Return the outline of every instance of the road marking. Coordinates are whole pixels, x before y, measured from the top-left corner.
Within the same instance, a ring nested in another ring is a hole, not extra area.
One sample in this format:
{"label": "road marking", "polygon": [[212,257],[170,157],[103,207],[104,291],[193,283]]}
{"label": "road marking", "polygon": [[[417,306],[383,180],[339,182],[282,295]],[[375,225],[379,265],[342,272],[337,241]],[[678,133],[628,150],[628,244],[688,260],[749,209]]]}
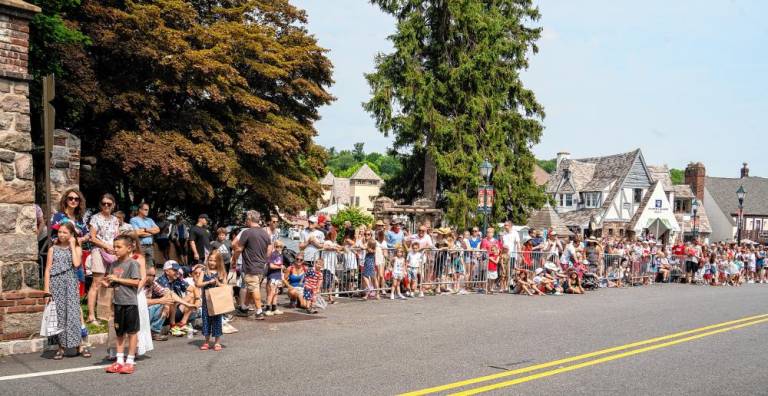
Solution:
{"label": "road marking", "polygon": [[768,322],[768,318],[729,327],[711,331],[664,343],[637,349],[576,364],[515,379],[472,389],[452,394],[451,396],[466,396],[473,395],[514,385],[579,369],[619,359],[690,341],[758,324]]}
{"label": "road marking", "polygon": [[722,327],[757,319],[766,318],[768,314],[763,314],[706,326],[637,342],[609,348],[575,356],[504,372],[465,380],[438,386],[405,393],[399,396],[420,396],[475,384],[542,369],[589,358],[603,355],[674,338]]}
{"label": "road marking", "polygon": [[28,373],[24,374],[13,375],[0,377],[0,381],[4,381],[37,377],[54,375],[85,371],[104,369],[110,365],[100,365],[98,366],[90,366],[75,368],[55,370],[49,371]]}

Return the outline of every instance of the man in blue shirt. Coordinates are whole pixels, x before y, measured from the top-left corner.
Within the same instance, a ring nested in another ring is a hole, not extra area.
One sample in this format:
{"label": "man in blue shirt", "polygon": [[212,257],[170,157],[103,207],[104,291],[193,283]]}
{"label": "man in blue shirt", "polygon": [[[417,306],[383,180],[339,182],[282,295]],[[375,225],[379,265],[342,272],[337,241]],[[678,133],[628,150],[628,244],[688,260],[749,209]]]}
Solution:
{"label": "man in blue shirt", "polygon": [[152,219],[148,217],[149,209],[149,204],[145,203],[140,203],[138,211],[138,216],[134,217],[130,220],[130,223],[136,231],[140,240],[142,253],[145,257],[147,267],[148,266],[154,266],[153,241],[153,236],[159,233],[160,229]]}
{"label": "man in blue shirt", "polygon": [[404,238],[404,233],[400,227],[400,219],[394,219],[390,230],[388,230],[385,234],[387,244],[390,249],[395,248],[399,243],[401,246]]}

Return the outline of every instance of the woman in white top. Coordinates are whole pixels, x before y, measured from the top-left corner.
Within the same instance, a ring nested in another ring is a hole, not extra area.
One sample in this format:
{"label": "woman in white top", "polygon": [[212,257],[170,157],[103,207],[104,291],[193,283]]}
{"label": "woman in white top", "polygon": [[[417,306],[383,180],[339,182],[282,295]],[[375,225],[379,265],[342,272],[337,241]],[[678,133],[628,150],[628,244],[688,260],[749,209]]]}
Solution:
{"label": "woman in white top", "polygon": [[385,295],[387,294],[384,289],[386,288],[385,273],[387,262],[388,245],[385,239],[384,231],[378,231],[376,234],[376,247],[375,256],[376,272],[375,287],[381,289],[379,294]]}
{"label": "woman in white top", "polygon": [[113,243],[114,239],[119,233],[120,223],[118,219],[112,214],[115,208],[116,199],[112,195],[107,193],[102,196],[99,203],[101,211],[90,218],[90,229],[91,241],[94,246],[91,251],[91,270],[93,274],[93,280],[87,296],[88,314],[88,322],[94,324],[98,324],[95,314],[96,302],[102,279],[109,266],[117,258],[114,256]]}

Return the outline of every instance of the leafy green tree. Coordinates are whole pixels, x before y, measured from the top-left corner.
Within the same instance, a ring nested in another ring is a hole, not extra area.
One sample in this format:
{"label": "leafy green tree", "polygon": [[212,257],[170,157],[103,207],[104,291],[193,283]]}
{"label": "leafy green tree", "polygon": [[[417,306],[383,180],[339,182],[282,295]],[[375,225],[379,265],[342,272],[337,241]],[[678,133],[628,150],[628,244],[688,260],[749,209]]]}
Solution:
{"label": "leafy green tree", "polygon": [[354,148],[353,152],[355,160],[358,161],[362,161],[365,159],[364,144],[364,143],[359,142],[361,143],[354,143]]}
{"label": "leafy green tree", "polygon": [[548,173],[553,174],[556,170],[556,168],[557,164],[556,159],[550,159],[548,160],[537,160],[537,164]]}
{"label": "leafy green tree", "polygon": [[59,81],[70,86],[82,83],[73,79],[88,75],[81,105],[67,102],[62,109],[78,108],[78,118],[59,120],[59,126],[68,127],[82,138],[84,155],[100,159],[93,172],[83,172],[82,182],[90,201],[103,191],[115,192],[122,206],[144,199],[161,208],[181,208],[193,213],[204,212],[225,219],[241,208],[252,207],[268,213],[278,207],[287,213],[315,206],[321,190],[317,180],[325,168],[326,151],[313,142],[318,108],[334,99],[325,89],[332,83],[330,61],[314,37],[306,31],[306,13],[290,4],[288,0],[230,0],[226,1],[186,0],[108,1],[82,0],[82,5],[67,14],[67,19],[91,40],[87,48],[59,52],[64,70]]}
{"label": "leafy green tree", "polygon": [[671,168],[669,172],[670,172],[670,176],[673,184],[678,185],[684,184],[684,171],[680,169]]}
{"label": "leafy green tree", "polygon": [[[371,226],[374,220],[373,216],[364,212],[359,207],[350,207],[340,211],[332,218],[331,222],[337,230],[343,230],[343,225],[345,221],[350,221],[353,227],[357,228],[362,225]],[[337,242],[341,243],[343,241],[343,237],[342,233],[339,233]]]}
{"label": "leafy green tree", "polygon": [[400,155],[403,167],[400,173],[387,183],[387,190],[398,198],[409,200],[421,195],[435,199],[439,206],[445,208],[447,220],[461,227],[468,226],[477,207],[477,188],[482,183],[478,166],[486,158],[494,165],[492,181],[496,188],[496,199],[491,216],[493,220],[508,218],[522,223],[531,208],[540,207],[546,201],[542,189],[536,186],[532,176],[535,159],[529,148],[539,142],[542,131],[543,107],[537,102],[533,92],[525,88],[520,78],[520,71],[528,67],[528,54],[537,52],[536,42],[541,35],[541,28],[529,26],[541,17],[531,0],[450,0],[438,1],[416,0],[371,0],[384,11],[397,19],[397,31],[390,37],[395,49],[393,53],[376,56],[376,72],[366,76],[374,95],[364,106],[375,118],[378,128],[386,135],[394,135],[393,149],[409,153]]}

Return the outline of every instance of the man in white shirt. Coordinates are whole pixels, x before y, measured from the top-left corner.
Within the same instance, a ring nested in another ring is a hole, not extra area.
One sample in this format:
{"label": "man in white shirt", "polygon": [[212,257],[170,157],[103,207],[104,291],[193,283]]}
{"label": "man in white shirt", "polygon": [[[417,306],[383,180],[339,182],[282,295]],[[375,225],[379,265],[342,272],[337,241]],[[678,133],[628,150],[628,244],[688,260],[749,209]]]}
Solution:
{"label": "man in white shirt", "polygon": [[511,254],[514,254],[520,251],[520,238],[518,232],[514,231],[513,226],[511,221],[506,221],[504,224],[504,230],[502,234],[502,243],[503,247],[508,249]]}
{"label": "man in white shirt", "polygon": [[318,257],[318,253],[323,246],[324,240],[324,235],[321,231],[317,229],[317,222],[318,220],[316,216],[309,216],[309,227],[300,234],[300,241],[299,248],[304,251],[303,261],[309,266],[313,266],[314,262]]}

